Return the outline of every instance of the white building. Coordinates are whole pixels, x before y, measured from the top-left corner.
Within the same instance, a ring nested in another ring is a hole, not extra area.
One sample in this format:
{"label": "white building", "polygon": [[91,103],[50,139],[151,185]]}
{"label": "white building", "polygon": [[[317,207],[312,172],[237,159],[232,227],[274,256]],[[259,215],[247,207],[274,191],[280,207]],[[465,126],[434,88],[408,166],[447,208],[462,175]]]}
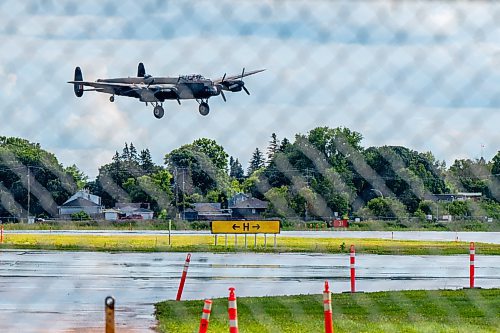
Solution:
{"label": "white building", "polygon": [[102,213],[103,208],[104,208],[101,204],[101,197],[88,193],[90,192],[86,189],[77,192],[66,201],[62,205],[58,207],[59,216],[63,218],[67,218],[71,216],[71,214],[82,212],[82,211],[86,213],[91,216],[96,216]]}

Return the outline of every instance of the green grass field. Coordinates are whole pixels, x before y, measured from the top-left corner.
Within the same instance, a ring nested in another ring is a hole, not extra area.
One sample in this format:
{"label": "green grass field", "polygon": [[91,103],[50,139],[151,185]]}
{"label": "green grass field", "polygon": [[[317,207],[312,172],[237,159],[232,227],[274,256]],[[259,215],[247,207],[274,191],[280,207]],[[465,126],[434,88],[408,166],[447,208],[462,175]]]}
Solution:
{"label": "green grass field", "polygon": [[[272,236],[267,238],[267,246],[264,246],[264,236],[257,237],[257,246],[254,246],[254,237],[250,236],[247,240],[247,245],[245,249],[243,236],[238,236],[238,246],[234,247],[234,236],[228,237],[228,243],[226,247],[224,237],[219,237],[217,246],[214,245],[214,237],[209,235],[172,235],[170,246],[168,235],[162,236],[128,235],[114,235],[110,236],[96,235],[15,234],[5,233],[3,244],[0,244],[0,249],[39,249],[62,250],[113,251],[170,252],[232,252],[237,251],[282,253],[287,252],[342,253],[348,253],[351,244],[356,245],[356,253],[384,254],[433,255],[443,255],[468,254],[469,243],[465,242],[411,241],[404,241],[373,239],[310,238],[290,237],[278,237],[276,249],[274,248]],[[481,255],[500,255],[500,244],[476,243],[476,254]]]}
{"label": "green grass field", "polygon": [[[475,290],[415,291],[366,293],[354,294],[332,294],[334,328],[336,333],[345,332],[462,332],[500,332],[500,289]],[[324,332],[324,321],[322,294],[312,295],[237,298],[239,330],[241,333],[288,332]],[[156,304],[156,314],[159,321],[159,332],[198,332],[203,300],[197,301],[167,301]],[[213,299],[213,303],[208,332],[228,332],[227,298]],[[321,282],[317,288],[322,289]]]}

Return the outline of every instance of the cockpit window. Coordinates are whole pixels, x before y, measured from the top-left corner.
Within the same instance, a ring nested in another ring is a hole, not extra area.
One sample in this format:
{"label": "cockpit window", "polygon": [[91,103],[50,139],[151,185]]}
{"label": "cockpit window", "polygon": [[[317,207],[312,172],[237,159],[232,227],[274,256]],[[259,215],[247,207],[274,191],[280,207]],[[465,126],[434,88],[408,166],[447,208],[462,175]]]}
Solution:
{"label": "cockpit window", "polygon": [[189,75],[185,75],[180,77],[183,79],[189,81],[196,81],[205,80],[205,79],[202,75],[196,74],[193,74]]}

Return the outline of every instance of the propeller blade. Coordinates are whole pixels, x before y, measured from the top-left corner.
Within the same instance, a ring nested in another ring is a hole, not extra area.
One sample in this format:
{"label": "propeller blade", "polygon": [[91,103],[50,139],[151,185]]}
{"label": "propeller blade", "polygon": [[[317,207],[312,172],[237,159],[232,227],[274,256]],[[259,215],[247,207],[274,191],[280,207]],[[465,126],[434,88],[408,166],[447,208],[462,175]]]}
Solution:
{"label": "propeller blade", "polygon": [[250,95],[249,91],[248,90],[245,86],[242,86],[243,90],[248,94],[246,95]]}
{"label": "propeller blade", "polygon": [[221,96],[224,101],[224,102],[228,102],[227,101],[224,93],[221,89],[220,93],[221,91]]}
{"label": "propeller blade", "polygon": [[244,67],[242,71],[241,78],[245,77],[244,76],[245,69]]}
{"label": "propeller blade", "polygon": [[225,73],[222,78],[221,82],[224,82],[225,78],[227,73]]}

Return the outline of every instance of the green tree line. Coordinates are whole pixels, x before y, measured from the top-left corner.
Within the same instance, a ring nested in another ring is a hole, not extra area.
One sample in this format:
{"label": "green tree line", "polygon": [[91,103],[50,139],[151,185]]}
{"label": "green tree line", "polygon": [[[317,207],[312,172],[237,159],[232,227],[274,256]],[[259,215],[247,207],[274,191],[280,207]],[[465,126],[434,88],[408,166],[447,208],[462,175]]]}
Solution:
{"label": "green tree line", "polygon": [[[201,138],[164,154],[162,165],[155,165],[148,147],[138,151],[133,143],[128,143],[111,157],[111,162],[100,167],[97,178],[91,181],[74,165],[65,168],[53,154],[42,149],[40,144],[18,138],[0,137],[0,217],[21,217],[29,214],[39,216],[57,216],[57,208],[78,189],[87,188],[94,194],[101,196],[103,205],[111,208],[118,202],[148,202],[159,217],[172,216],[196,202],[219,202],[226,208],[230,197],[239,192],[248,193],[255,197],[269,202],[268,216],[314,219],[329,218],[335,214],[364,217],[398,218],[412,216],[423,217],[437,213],[459,216],[488,216],[500,219],[499,199],[500,195],[500,150],[491,161],[466,159],[455,160],[449,168],[430,152],[419,152],[400,146],[362,147],[362,134],[344,127],[317,127],[305,134],[297,134],[293,140],[279,139],[275,133],[271,134],[268,146],[263,149],[257,147],[251,155],[246,172],[238,157],[229,156],[221,145],[211,139]],[[483,198],[478,202],[436,203],[432,195],[458,192],[479,192]]]}

